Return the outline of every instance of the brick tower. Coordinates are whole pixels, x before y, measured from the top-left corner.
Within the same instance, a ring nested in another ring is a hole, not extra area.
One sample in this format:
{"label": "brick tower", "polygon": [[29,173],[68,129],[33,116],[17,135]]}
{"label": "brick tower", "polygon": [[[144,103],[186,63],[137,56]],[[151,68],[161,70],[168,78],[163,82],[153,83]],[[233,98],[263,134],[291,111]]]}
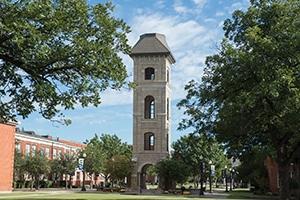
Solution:
{"label": "brick tower", "polygon": [[156,33],[148,33],[140,36],[139,40],[134,46],[130,55],[134,63],[134,81],[137,85],[134,90],[133,105],[133,160],[135,163],[134,171],[131,180],[131,189],[136,190],[145,189],[145,172],[148,166],[153,165],[162,159],[166,158],[169,154],[170,111],[170,98],[171,94],[170,75],[171,65],[176,62],[168,46],[164,35]]}

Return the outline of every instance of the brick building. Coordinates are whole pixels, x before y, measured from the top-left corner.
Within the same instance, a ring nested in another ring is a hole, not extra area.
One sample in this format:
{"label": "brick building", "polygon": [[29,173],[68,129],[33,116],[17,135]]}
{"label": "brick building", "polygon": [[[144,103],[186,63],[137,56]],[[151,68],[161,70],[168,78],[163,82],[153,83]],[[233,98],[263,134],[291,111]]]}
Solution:
{"label": "brick building", "polygon": [[[23,155],[28,156],[32,155],[36,152],[42,152],[47,158],[51,160],[57,158],[66,154],[77,154],[85,145],[81,143],[75,142],[53,137],[49,135],[39,135],[32,131],[22,131],[17,128],[15,139],[15,144],[16,150],[23,154]],[[71,179],[72,186],[81,187],[83,179],[83,175],[82,171],[74,169],[74,175]],[[97,185],[105,181],[101,177],[97,176],[98,177],[92,176],[86,176],[85,181],[85,185]],[[66,178],[70,181],[70,177],[65,177],[60,178],[63,180]]]}
{"label": "brick building", "polygon": [[7,124],[0,123],[0,192],[5,192],[10,191],[12,190],[13,170],[14,153],[15,135],[15,123],[5,123]]}

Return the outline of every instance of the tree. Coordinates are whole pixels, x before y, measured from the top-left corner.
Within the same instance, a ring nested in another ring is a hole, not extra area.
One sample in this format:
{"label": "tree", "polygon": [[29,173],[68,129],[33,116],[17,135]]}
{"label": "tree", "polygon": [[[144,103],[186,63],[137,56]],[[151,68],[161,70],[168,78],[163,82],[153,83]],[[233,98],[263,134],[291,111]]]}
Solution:
{"label": "tree", "polygon": [[35,184],[35,189],[39,189],[39,181],[42,175],[47,175],[50,170],[50,166],[47,158],[39,152],[35,152],[35,154],[31,156],[27,156],[25,159],[25,165],[24,167],[26,171],[30,176],[32,180],[31,189],[33,188],[33,181]]}
{"label": "tree", "polygon": [[17,188],[23,188],[25,183],[25,173],[26,159],[25,161],[24,157],[19,151],[15,150],[14,159],[14,187]]}
{"label": "tree", "polygon": [[[124,172],[116,172],[116,170],[122,170],[121,168],[112,168],[110,164],[112,163],[115,158],[120,161],[120,165],[124,164],[129,168],[129,163],[125,164],[123,159],[131,160],[132,156],[132,148],[126,143],[122,143],[121,139],[114,135],[106,134],[102,134],[100,137],[96,135],[89,141],[87,141],[87,145],[85,149],[84,148],[84,153],[86,153],[85,164],[85,170],[90,173],[99,174],[104,177],[106,183],[110,179],[112,174],[121,174]],[[126,172],[126,169],[123,171]]]}
{"label": "tree", "polygon": [[38,111],[46,119],[63,116],[60,110],[67,109],[73,109],[75,105],[79,104],[84,107],[90,105],[96,106],[100,104],[100,93],[108,88],[119,89],[125,84],[127,75],[125,66],[118,53],[128,54],[130,48],[128,44],[126,35],[129,31],[129,27],[120,19],[116,19],[113,15],[113,5],[109,2],[104,4],[88,5],[86,0],[53,0],[39,1],[25,0],[21,1],[5,0],[0,3],[0,90],[1,96],[0,105],[0,117],[2,121],[14,120],[18,115],[25,118],[34,111]]}
{"label": "tree", "polygon": [[250,181],[251,185],[255,187],[255,192],[264,193],[268,191],[269,182],[268,179],[268,175],[267,170],[265,164],[266,157],[270,155],[267,149],[261,149],[256,147],[254,148],[253,148],[251,152],[249,152],[242,157],[241,160],[241,165],[237,167],[238,174],[237,175],[239,180],[241,180],[246,183]]}
{"label": "tree", "polygon": [[276,152],[275,158],[279,166],[280,198],[284,200],[289,199],[289,164],[295,159],[296,153],[300,151],[300,99],[300,42],[300,5],[298,0],[251,0],[250,6],[245,12],[238,10],[233,13],[232,19],[227,19],[224,24],[225,37],[217,54],[207,57],[202,83],[191,81],[185,88],[188,94],[185,99],[178,104],[185,109],[185,113],[189,117],[183,120],[184,127],[195,127],[195,132],[204,131],[208,134],[214,134],[226,145],[228,153],[236,157],[241,157],[256,146],[266,146]]}
{"label": "tree", "polygon": [[130,173],[131,174],[133,166],[131,159],[124,155],[117,155],[113,157],[110,159],[106,160],[105,165],[105,169],[107,170],[107,174],[110,174],[110,177],[112,181],[113,184],[115,180],[116,181],[120,182],[124,181],[125,177],[129,177]]}
{"label": "tree", "polygon": [[171,189],[175,189],[176,187],[176,183],[178,183],[183,184],[187,179],[190,173],[190,169],[188,164],[187,166],[183,161],[168,158],[158,162],[156,165],[157,174],[158,174],[160,181],[160,186],[161,186],[163,190],[167,191]]}
{"label": "tree", "polygon": [[[65,176],[65,187],[67,190],[68,186],[68,181],[67,176],[69,176],[69,182],[70,182],[75,170],[78,165],[77,158],[77,156],[73,154],[63,154],[65,155],[60,155],[60,157],[52,160],[51,163],[51,172],[55,174],[56,178]],[[69,186],[71,189],[71,184]]]}
{"label": "tree", "polygon": [[221,148],[221,147],[213,138],[209,138],[202,135],[194,134],[189,134],[184,136],[183,136],[178,140],[174,142],[172,146],[174,150],[173,154],[173,158],[179,160],[183,161],[187,165],[189,165],[191,169],[190,174],[193,178],[194,182],[194,186],[197,187],[198,183],[197,181],[197,177],[200,176],[200,165],[203,164],[205,169],[203,169],[203,173],[207,176],[209,175],[209,160],[215,165],[216,173],[216,177],[219,177],[223,174],[221,173],[225,166],[230,164],[229,160],[226,158],[225,154]]}

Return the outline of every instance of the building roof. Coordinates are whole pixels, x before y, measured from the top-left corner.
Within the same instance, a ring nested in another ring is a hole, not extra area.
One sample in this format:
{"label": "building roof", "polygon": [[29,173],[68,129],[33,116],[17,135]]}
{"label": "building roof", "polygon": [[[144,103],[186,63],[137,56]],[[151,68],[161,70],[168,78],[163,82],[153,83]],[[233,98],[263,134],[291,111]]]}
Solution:
{"label": "building roof", "polygon": [[133,47],[130,56],[140,55],[151,54],[164,54],[168,56],[169,56],[171,63],[175,63],[175,59],[171,52],[171,51],[166,41],[165,35],[157,33],[148,33],[141,35],[139,40]]}
{"label": "building roof", "polygon": [[53,137],[49,135],[41,135],[37,134],[33,131],[28,131],[20,130],[18,127],[16,130],[17,135],[18,134],[25,135],[37,138],[51,141],[56,142],[62,143],[67,145],[81,148],[85,146],[86,146],[86,145],[79,142],[77,142],[61,139],[57,137]]}

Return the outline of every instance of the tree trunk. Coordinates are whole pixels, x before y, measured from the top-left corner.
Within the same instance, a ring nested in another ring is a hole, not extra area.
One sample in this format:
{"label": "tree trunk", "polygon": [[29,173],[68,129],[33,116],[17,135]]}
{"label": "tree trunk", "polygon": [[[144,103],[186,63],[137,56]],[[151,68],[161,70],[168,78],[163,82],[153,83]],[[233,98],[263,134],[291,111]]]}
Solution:
{"label": "tree trunk", "polygon": [[278,148],[277,153],[277,158],[279,175],[279,179],[280,195],[280,200],[288,200],[290,199],[290,195],[289,178],[289,163],[287,159],[286,151],[286,147],[285,146],[281,146],[281,148]]}
{"label": "tree trunk", "polygon": [[279,163],[278,168],[279,166],[279,176],[280,194],[280,199],[283,200],[289,200],[290,195],[289,180],[289,164],[287,163]]}
{"label": "tree trunk", "polygon": [[30,186],[30,190],[33,190],[34,178],[33,177],[35,176],[31,175],[31,181]]}
{"label": "tree trunk", "polygon": [[68,189],[68,185],[67,174],[65,174],[65,189],[67,190]]}
{"label": "tree trunk", "polygon": [[69,188],[72,189],[72,175],[70,173],[69,180]]}
{"label": "tree trunk", "polygon": [[35,178],[35,189],[38,190],[39,190],[39,175],[36,175]]}

